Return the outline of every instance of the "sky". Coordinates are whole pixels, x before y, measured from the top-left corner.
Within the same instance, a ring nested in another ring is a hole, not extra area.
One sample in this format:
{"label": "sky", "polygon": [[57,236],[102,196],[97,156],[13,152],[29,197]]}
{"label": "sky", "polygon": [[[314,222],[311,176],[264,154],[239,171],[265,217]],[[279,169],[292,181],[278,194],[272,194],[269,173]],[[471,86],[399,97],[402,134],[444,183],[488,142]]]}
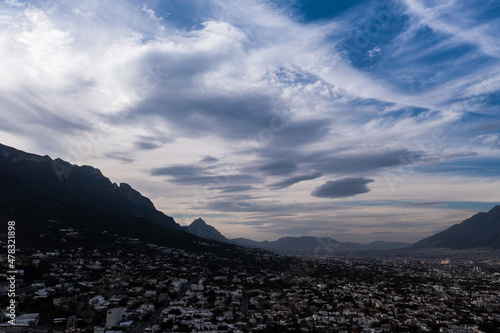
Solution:
{"label": "sky", "polygon": [[284,236],[312,235],[365,243],[377,240],[414,242],[458,223],[477,212],[491,210],[500,200],[500,2],[468,0],[339,1],[335,0],[175,0],[137,1],[3,0],[0,5],[0,143],[29,152],[61,158],[77,165],[92,165],[116,183],[126,182],[152,200],[155,206],[184,226],[200,217],[227,236],[271,241]]}

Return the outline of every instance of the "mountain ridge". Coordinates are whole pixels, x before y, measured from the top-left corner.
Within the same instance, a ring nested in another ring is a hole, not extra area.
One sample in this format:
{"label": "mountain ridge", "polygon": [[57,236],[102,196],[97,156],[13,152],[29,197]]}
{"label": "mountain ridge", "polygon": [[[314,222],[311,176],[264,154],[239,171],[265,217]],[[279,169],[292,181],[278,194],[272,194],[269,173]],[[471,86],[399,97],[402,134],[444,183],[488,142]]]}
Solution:
{"label": "mountain ridge", "polygon": [[245,238],[239,238],[229,239],[230,242],[238,245],[256,248],[261,248],[281,253],[291,252],[289,253],[302,252],[328,252],[340,249],[343,250],[349,249],[372,250],[389,250],[406,248],[410,246],[410,243],[402,242],[397,242],[375,241],[368,244],[364,244],[352,242],[341,242],[329,237],[301,236],[295,237],[288,236],[277,239],[276,241],[256,241]]}
{"label": "mountain ridge", "polygon": [[412,245],[412,248],[433,248],[440,247],[445,248],[460,249],[486,247],[496,248],[500,248],[500,205],[497,205],[490,210],[491,211],[478,213],[458,224],[453,225],[447,229],[429,237],[423,239]]}
{"label": "mountain ridge", "polygon": [[198,218],[191,223],[187,228],[188,232],[202,238],[210,239],[219,241],[224,242],[229,242],[227,238],[220,233],[216,228],[212,226],[207,224],[202,218]]}
{"label": "mountain ridge", "polygon": [[[447,229],[432,236],[423,239],[413,244],[402,242],[397,242],[375,241],[368,244],[363,244],[351,242],[340,242],[334,239],[327,237],[322,238],[311,236],[289,237],[291,236],[282,237],[275,241],[257,241],[241,237],[232,239],[226,239],[225,241],[242,246],[254,248],[260,248],[281,253],[290,253],[318,251],[331,251],[337,249],[393,250],[407,248],[413,249],[420,248],[429,248],[438,247],[455,249],[478,248],[488,247],[493,248],[500,248],[500,205],[497,205],[487,212],[480,212],[458,224],[453,225]],[[206,227],[214,230],[219,235],[225,238],[218,230],[203,221]],[[201,231],[197,235],[203,237]]]}
{"label": "mountain ridge", "polygon": [[352,249],[385,250],[405,248],[411,245],[410,243],[400,242],[391,242],[377,241],[367,244],[363,244],[351,242],[341,242],[329,237],[301,236],[294,237],[288,236],[282,237],[274,241],[257,241],[241,237],[237,238],[229,239],[224,236],[214,227],[208,224],[203,219],[199,218],[186,227],[189,232],[203,238],[217,240],[222,242],[226,242],[246,247],[263,249],[281,253],[314,252],[319,252],[332,251],[338,249]]}
{"label": "mountain ridge", "polygon": [[21,199],[26,197],[37,198],[50,206],[65,204],[80,206],[81,209],[94,209],[143,217],[152,222],[166,226],[173,229],[183,230],[172,218],[157,210],[152,202],[126,183],[115,184],[98,169],[88,165],[78,166],[62,160],[28,153],[0,144],[0,184],[4,191],[8,191],[10,195],[4,195],[7,202],[17,198]]}
{"label": "mountain ridge", "polygon": [[[89,166],[78,166],[62,160],[24,152],[11,147],[0,144],[0,221],[15,221],[16,227],[20,232],[16,234],[16,242],[20,246],[27,246],[39,249],[55,249],[110,246],[120,239],[127,239],[132,242],[137,241],[200,253],[214,253],[224,256],[243,255],[241,251],[234,251],[235,245],[208,240],[186,232],[172,218],[157,210],[152,202],[126,183],[117,184],[110,181],[99,169]],[[70,228],[78,231],[76,236],[64,235],[60,230]]]}
{"label": "mountain ridge", "polygon": [[377,241],[367,244],[348,242],[343,243],[328,237],[303,236],[299,237],[282,237],[275,241],[256,241],[244,238],[228,239],[215,228],[199,218],[186,227],[182,227],[171,217],[157,210],[151,200],[126,183],[116,184],[102,174],[100,170],[89,165],[77,166],[58,158],[54,159],[47,155],[43,156],[25,152],[11,147],[0,144],[0,213],[15,211],[38,212],[57,212],[65,209],[68,216],[74,216],[74,211],[85,211],[84,216],[110,216],[114,219],[120,216],[127,220],[131,218],[142,219],[170,229],[207,239],[248,247],[261,248],[277,252],[328,251],[335,249],[374,249],[427,248],[438,247],[458,249],[486,247],[500,248],[500,204],[489,211],[478,213],[462,222],[434,235],[421,240],[412,245],[404,242],[389,242]]}

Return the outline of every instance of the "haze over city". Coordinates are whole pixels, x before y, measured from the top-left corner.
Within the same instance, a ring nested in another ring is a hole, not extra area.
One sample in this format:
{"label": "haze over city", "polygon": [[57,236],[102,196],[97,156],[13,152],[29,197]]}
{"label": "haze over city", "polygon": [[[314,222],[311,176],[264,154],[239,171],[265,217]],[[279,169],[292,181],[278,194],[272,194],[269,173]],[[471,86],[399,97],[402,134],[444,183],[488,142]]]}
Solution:
{"label": "haze over city", "polygon": [[203,1],[8,1],[0,3],[0,118],[0,143],[30,152],[99,168],[112,182],[127,182],[153,201],[156,207],[185,225],[200,217],[229,237],[245,237],[257,240],[272,240],[285,236],[328,236],[341,241],[369,242],[375,240],[415,242],[498,204],[500,192],[500,116],[499,109],[500,83],[499,49],[500,7],[498,1],[254,1],[249,2],[225,0]]}

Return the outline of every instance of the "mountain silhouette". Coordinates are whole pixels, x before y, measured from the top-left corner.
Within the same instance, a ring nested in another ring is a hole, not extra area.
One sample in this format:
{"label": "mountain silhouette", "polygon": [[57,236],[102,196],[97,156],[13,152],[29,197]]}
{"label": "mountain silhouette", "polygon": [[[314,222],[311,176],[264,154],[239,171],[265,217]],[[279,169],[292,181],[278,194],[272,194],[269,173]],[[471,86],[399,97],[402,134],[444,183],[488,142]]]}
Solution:
{"label": "mountain silhouette", "polygon": [[219,241],[224,242],[228,242],[228,239],[221,234],[216,228],[212,226],[207,224],[203,219],[199,218],[191,223],[187,228],[188,232],[202,238],[210,239]]}
{"label": "mountain silhouette", "polygon": [[126,183],[117,184],[112,182],[102,174],[100,170],[90,166],[76,166],[60,159],[53,160],[48,156],[40,156],[24,152],[4,145],[0,145],[0,185],[3,192],[10,193],[3,199],[7,202],[24,198],[36,199],[49,207],[65,205],[71,205],[79,209],[87,209],[133,215],[173,229],[181,230],[180,226],[172,218],[157,210],[152,202]]}
{"label": "mountain silhouette", "polygon": [[500,204],[489,211],[476,214],[459,224],[456,224],[445,230],[422,240],[411,246],[414,248],[424,248],[433,247],[459,249],[485,247],[500,248]]}
{"label": "mountain silhouette", "polygon": [[365,244],[350,242],[340,242],[329,237],[300,236],[302,237],[283,237],[275,241],[256,241],[245,238],[240,238],[230,239],[229,241],[235,244],[248,247],[256,248],[260,248],[283,254],[294,254],[304,252],[311,254],[316,253],[316,254],[325,253],[340,249],[353,249],[376,250],[389,250],[405,248],[410,246],[410,243],[400,242],[395,242],[375,241],[369,244]]}
{"label": "mountain silhouette", "polygon": [[186,227],[187,231],[200,237],[234,244],[241,246],[252,248],[258,248],[267,250],[282,254],[315,253],[321,253],[330,252],[337,249],[354,249],[377,250],[388,250],[405,248],[410,246],[410,243],[400,242],[391,242],[377,241],[367,244],[363,244],[351,242],[340,242],[329,237],[319,237],[309,236],[293,237],[287,236],[274,241],[257,241],[245,238],[239,238],[229,239],[222,235],[217,229],[212,226],[207,224],[203,219],[199,218]]}
{"label": "mountain silhouette", "polygon": [[[99,169],[89,166],[78,166],[59,159],[28,153],[0,144],[0,219],[4,221],[16,221],[16,228],[23,232],[16,233],[17,240],[21,244],[39,248],[57,248],[67,246],[97,246],[115,241],[117,237],[127,237],[157,244],[191,251],[204,252],[208,251],[224,253],[235,245],[214,242],[198,237],[187,232],[170,217],[157,210],[152,202],[130,186],[124,183],[117,185],[104,176]],[[68,240],[60,235],[59,228],[76,228],[81,234]]]}

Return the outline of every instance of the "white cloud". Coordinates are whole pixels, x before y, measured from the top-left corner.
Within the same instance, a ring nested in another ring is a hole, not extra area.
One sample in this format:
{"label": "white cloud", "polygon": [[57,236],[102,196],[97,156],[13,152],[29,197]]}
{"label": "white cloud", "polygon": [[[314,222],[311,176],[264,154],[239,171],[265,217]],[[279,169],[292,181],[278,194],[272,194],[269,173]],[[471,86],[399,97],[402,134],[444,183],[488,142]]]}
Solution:
{"label": "white cloud", "polygon": [[[497,32],[494,26],[498,27],[500,20],[496,20],[495,24],[480,24],[470,27],[471,16],[477,14],[475,7],[471,6],[470,2],[464,1],[449,0],[445,1],[430,1],[434,5],[429,6],[425,6],[421,0],[405,0],[411,14],[418,15],[422,23],[430,27],[435,30],[448,34],[459,40],[478,46],[487,55],[498,58],[500,54],[500,47],[497,41]],[[454,15],[449,15],[451,11]]]}

